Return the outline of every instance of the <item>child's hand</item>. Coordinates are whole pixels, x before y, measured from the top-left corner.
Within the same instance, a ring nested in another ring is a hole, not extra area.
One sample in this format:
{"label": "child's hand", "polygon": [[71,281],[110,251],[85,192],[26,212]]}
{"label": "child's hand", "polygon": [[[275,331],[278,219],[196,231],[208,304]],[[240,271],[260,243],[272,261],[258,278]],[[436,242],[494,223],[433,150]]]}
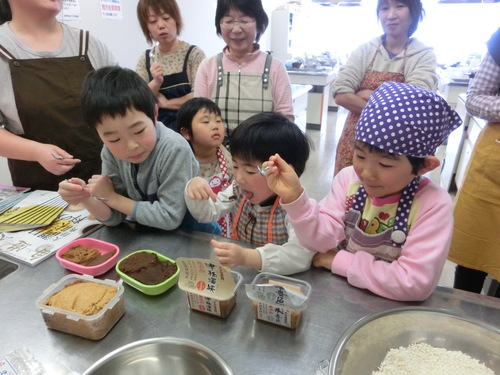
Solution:
{"label": "child's hand", "polygon": [[58,192],[61,196],[63,200],[72,205],[76,205],[81,203],[90,198],[89,192],[84,189],[86,185],[84,181],[78,178],[70,178],[72,179],[60,181],[59,185]]}
{"label": "child's hand", "polygon": [[303,189],[299,179],[292,166],[291,166],[277,154],[270,157],[268,162],[265,162],[266,166],[273,166],[267,173],[267,183],[269,188],[275,193],[281,197],[283,203],[290,203],[296,200],[302,193]]}
{"label": "child's hand", "polygon": [[200,177],[194,177],[189,183],[186,190],[188,195],[189,199],[194,200],[205,200],[212,199],[215,203],[216,199],[216,195],[208,184],[207,181]]}
{"label": "child's hand", "polygon": [[244,253],[245,249],[240,246],[233,243],[219,242],[211,239],[211,243],[214,248],[214,252],[218,261],[224,266],[232,268],[242,265],[246,265]]}
{"label": "child's hand", "polygon": [[326,253],[316,253],[313,258],[312,262],[315,267],[322,268],[320,267],[325,268],[329,270],[331,270],[332,264],[333,261],[337,253],[337,252],[333,251],[329,251]]}
{"label": "child's hand", "polygon": [[85,188],[92,196],[106,198],[106,200],[110,200],[115,193],[113,184],[109,176],[105,175],[93,175],[88,181],[87,185]]}

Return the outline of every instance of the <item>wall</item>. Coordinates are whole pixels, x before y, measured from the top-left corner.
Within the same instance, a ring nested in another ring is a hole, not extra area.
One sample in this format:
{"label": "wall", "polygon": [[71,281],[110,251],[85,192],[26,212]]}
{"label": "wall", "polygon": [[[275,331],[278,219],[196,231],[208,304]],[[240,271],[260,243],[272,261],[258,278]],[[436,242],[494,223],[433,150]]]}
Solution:
{"label": "wall", "polygon": [[[485,42],[499,26],[498,19],[500,12],[500,3],[441,4],[434,0],[422,0],[425,12],[425,16],[414,36],[433,47],[438,59],[438,63],[445,65],[465,60],[471,52],[485,52]],[[353,7],[339,6],[332,6],[326,7],[316,4],[309,4],[304,1],[303,12],[309,20],[309,27],[299,35],[304,39],[299,44],[306,45],[308,54],[317,54],[328,51],[338,55],[344,57],[359,45],[378,35],[382,34],[382,29],[377,19],[376,7],[377,1],[373,0],[363,0],[360,6]]]}
{"label": "wall", "polygon": [[[137,0],[121,0],[123,20],[102,19],[100,11],[100,0],[79,0],[81,15],[81,20],[64,21],[74,27],[88,30],[105,43],[111,50],[118,63],[122,66],[134,69],[138,57],[148,46],[137,19],[136,12]],[[214,20],[217,0],[177,0],[186,26],[180,38],[190,43],[195,44],[202,48],[207,56],[211,56],[223,50],[224,42],[216,34]],[[0,184],[12,184],[5,158],[0,157]],[[270,19],[272,10],[287,1],[283,0],[263,0],[264,7]],[[263,36],[260,43],[263,50],[270,50],[270,26]]]}

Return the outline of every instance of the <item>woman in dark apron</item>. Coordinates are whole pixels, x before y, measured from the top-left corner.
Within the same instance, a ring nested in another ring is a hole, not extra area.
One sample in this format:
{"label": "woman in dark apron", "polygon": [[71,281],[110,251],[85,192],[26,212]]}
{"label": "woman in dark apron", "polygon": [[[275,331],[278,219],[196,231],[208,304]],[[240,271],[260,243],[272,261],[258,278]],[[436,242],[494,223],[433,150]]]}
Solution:
{"label": "woman in dark apron", "polygon": [[193,97],[192,88],[198,67],[205,56],[201,49],[178,39],[183,27],[180,11],[176,2],[168,0],[140,0],[137,7],[138,18],[143,32],[149,44],[157,43],[140,56],[136,68],[137,72],[149,85],[158,98],[160,106],[158,120],[171,129],[177,130],[176,115],[179,108],[183,103]]}
{"label": "woman in dark apron", "polygon": [[355,127],[361,112],[371,93],[379,87],[382,83],[390,81],[407,83],[428,89],[433,89],[437,81],[435,70],[436,66],[436,58],[431,48],[424,45],[414,38],[409,38],[416,30],[423,13],[422,5],[420,0],[379,0],[377,7],[378,18],[385,34],[362,45],[353,51],[346,64],[342,66],[338,76],[335,81],[332,92],[337,104],[349,110],[337,147],[334,174],[338,173],[341,169],[352,164]]}
{"label": "woman in dark apron", "polygon": [[3,117],[5,129],[0,133],[2,154],[9,158],[9,167],[13,184],[38,189],[57,190],[58,183],[65,178],[78,177],[86,180],[96,173],[100,173],[101,163],[100,159],[101,143],[96,133],[90,130],[82,118],[80,104],[80,88],[85,76],[94,68],[89,57],[89,46],[106,52],[94,52],[95,61],[102,65],[113,64],[111,55],[105,47],[94,39],[90,40],[88,32],[74,29],[58,22],[56,16],[62,8],[62,2],[51,2],[47,4],[28,4],[12,1],[6,3],[10,8],[14,17],[0,27],[0,74],[4,87],[0,89],[0,121]]}

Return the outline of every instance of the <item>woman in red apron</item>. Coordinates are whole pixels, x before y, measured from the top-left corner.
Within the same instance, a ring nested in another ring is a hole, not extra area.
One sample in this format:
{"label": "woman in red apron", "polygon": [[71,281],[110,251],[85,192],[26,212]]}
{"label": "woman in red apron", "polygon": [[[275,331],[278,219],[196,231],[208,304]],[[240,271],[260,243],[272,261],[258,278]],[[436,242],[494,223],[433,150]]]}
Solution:
{"label": "woman in red apron", "polygon": [[137,6],[137,11],[140,24],[146,39],[150,45],[154,41],[158,43],[139,57],[136,69],[137,73],[146,81],[157,96],[160,104],[158,120],[171,129],[176,130],[176,118],[177,112],[181,105],[192,97],[192,89],[198,67],[205,55],[201,49],[178,39],[181,32],[183,24],[179,8],[175,1],[167,0],[140,0]]}
{"label": "woman in red apron", "polygon": [[332,92],[337,104],[346,108],[349,112],[337,148],[334,174],[338,173],[341,169],[352,164],[355,127],[361,112],[368,100],[371,93],[383,83],[389,81],[409,83],[427,89],[433,89],[438,81],[435,71],[436,65],[436,59],[431,47],[426,46],[414,38],[409,37],[414,33],[423,14],[423,8],[420,0],[379,0],[377,7],[378,17],[383,28],[384,34],[362,45],[353,51],[346,64],[342,66],[338,76],[335,81]]}
{"label": "woman in red apron", "polygon": [[13,184],[38,189],[57,190],[59,181],[71,177],[90,178],[93,174],[100,173],[101,163],[100,159],[101,143],[96,133],[90,130],[82,118],[80,106],[80,96],[81,84],[87,73],[94,69],[91,60],[101,66],[112,64],[112,58],[106,47],[83,31],[74,29],[58,22],[56,16],[62,8],[62,1],[51,2],[29,1],[11,1],[7,3],[12,11],[13,18],[0,26],[0,75],[2,82],[0,89],[0,122],[4,123],[4,129],[0,129],[0,147],[2,155],[9,158],[9,167]]}

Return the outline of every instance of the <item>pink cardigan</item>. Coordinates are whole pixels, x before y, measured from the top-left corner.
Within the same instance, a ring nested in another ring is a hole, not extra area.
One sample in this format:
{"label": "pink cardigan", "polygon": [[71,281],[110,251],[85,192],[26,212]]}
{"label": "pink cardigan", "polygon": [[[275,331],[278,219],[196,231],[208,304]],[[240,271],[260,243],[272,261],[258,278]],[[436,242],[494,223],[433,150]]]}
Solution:
{"label": "pink cardigan", "polygon": [[[453,227],[453,207],[451,198],[443,189],[431,182],[425,184],[421,183],[411,208],[416,210],[416,214],[410,223],[411,227],[399,258],[391,263],[377,259],[372,255],[362,250],[354,253],[344,250],[339,250],[331,265],[331,272],[345,277],[351,285],[368,290],[386,298],[404,301],[424,300],[433,292],[438,282],[448,254]],[[305,192],[294,202],[283,205],[302,245],[312,250],[324,253],[335,248],[344,238],[344,223],[347,192],[354,182],[359,184],[359,179],[351,166],[342,170],[334,179],[332,187],[327,196],[319,203],[308,197]],[[384,200],[393,201],[392,197],[373,200],[371,204],[384,205]]]}
{"label": "pink cardigan", "polygon": [[[273,102],[275,112],[279,112],[288,117],[293,119],[292,95],[290,81],[283,63],[278,59],[273,57],[270,70],[270,78]],[[194,96],[212,98],[217,77],[217,55],[202,60],[198,69],[195,81]],[[259,73],[263,72],[267,54],[258,49],[254,52],[250,53],[245,56],[244,61],[241,65],[233,58],[226,47],[223,51],[223,68],[225,72]]]}

